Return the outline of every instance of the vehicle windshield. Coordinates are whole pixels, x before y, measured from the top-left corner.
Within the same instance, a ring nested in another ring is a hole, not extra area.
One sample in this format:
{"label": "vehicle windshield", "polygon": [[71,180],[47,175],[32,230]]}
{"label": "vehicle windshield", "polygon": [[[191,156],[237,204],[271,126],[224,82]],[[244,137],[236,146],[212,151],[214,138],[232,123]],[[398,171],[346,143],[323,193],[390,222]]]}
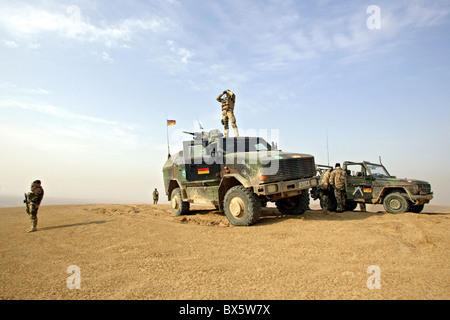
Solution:
{"label": "vehicle windshield", "polygon": [[270,151],[271,147],[263,138],[257,137],[248,137],[250,138],[244,137],[246,138],[224,138],[223,149],[226,153],[239,152],[265,151]]}
{"label": "vehicle windshield", "polygon": [[384,167],[380,165],[370,164],[366,164],[367,167],[373,176],[380,177],[384,177],[389,178],[390,176],[389,174]]}

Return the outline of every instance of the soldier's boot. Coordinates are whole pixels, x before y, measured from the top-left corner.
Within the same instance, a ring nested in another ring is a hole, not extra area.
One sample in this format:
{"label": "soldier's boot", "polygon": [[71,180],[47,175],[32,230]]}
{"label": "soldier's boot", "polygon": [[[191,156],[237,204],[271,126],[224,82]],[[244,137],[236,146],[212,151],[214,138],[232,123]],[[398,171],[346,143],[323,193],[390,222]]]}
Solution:
{"label": "soldier's boot", "polygon": [[239,137],[239,134],[237,126],[236,128],[235,126],[234,131],[235,137]]}
{"label": "soldier's boot", "polygon": [[32,227],[27,230],[27,232],[33,232],[37,231],[37,218],[36,220],[32,220]]}

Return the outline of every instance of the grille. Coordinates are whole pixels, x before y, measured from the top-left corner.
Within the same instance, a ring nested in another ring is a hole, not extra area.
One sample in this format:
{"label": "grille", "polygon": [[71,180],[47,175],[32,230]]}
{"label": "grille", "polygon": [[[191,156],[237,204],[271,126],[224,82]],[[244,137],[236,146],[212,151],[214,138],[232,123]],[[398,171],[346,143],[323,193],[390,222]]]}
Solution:
{"label": "grille", "polygon": [[278,170],[276,174],[267,176],[267,180],[264,182],[273,182],[277,181],[298,179],[307,177],[311,177],[315,175],[315,165],[313,157],[301,157],[303,158],[289,159],[280,159],[278,163]]}
{"label": "grille", "polygon": [[429,184],[419,184],[419,192],[423,194],[429,194],[431,191],[431,185]]}

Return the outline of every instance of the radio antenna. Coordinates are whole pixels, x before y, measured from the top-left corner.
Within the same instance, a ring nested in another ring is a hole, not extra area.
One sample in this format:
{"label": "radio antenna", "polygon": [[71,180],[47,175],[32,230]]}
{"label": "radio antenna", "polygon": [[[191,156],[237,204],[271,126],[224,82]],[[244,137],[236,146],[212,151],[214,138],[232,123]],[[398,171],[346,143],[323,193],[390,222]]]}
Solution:
{"label": "radio antenna", "polygon": [[204,129],[201,124],[198,118],[198,114],[197,116],[197,120],[200,130],[203,130]]}
{"label": "radio antenna", "polygon": [[329,151],[328,136],[328,132],[326,128],[326,140],[327,154],[327,158],[328,166],[330,165],[329,158]]}

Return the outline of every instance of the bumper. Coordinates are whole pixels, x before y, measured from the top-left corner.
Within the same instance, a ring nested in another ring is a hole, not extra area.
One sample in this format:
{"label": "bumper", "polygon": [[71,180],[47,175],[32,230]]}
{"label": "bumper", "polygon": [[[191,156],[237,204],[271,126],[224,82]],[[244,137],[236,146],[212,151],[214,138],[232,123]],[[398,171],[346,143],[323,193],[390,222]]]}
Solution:
{"label": "bumper", "polygon": [[277,195],[280,197],[287,197],[294,196],[300,194],[303,190],[318,186],[318,177],[312,177],[310,178],[300,179],[296,180],[284,181],[270,183],[254,186],[253,186],[255,194],[269,196]]}
{"label": "bumper", "polygon": [[426,195],[411,195],[411,198],[415,205],[421,205],[429,203],[432,198],[433,198],[433,193]]}

